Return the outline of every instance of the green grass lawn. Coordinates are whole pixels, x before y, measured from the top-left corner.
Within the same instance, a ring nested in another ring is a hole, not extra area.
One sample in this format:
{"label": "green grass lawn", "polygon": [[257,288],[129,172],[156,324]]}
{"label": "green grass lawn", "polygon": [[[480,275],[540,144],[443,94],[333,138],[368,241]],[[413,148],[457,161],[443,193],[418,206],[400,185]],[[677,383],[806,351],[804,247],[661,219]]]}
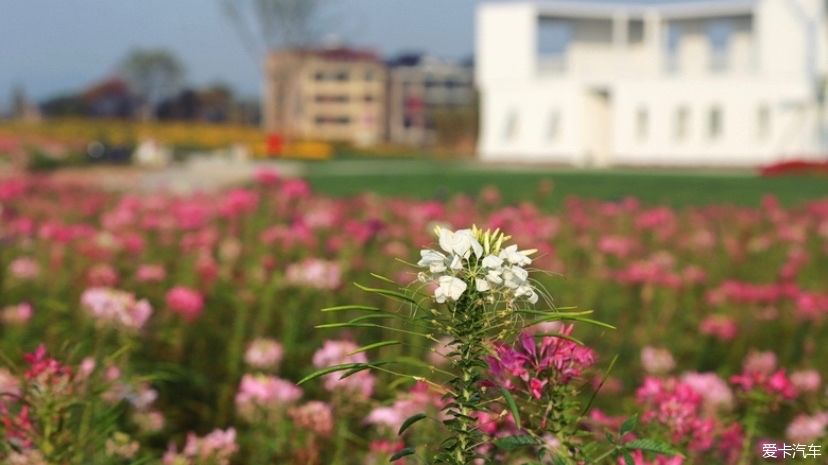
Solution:
{"label": "green grass lawn", "polygon": [[543,208],[556,208],[570,195],[611,200],[633,195],[648,204],[664,204],[674,206],[729,203],[743,205],[757,205],[765,194],[775,194],[785,205],[794,205],[818,198],[828,197],[828,177],[790,177],[762,178],[749,171],[649,170],[585,170],[538,167],[497,167],[429,161],[386,161],[357,160],[306,164],[308,179],[316,191],[339,196],[346,196],[368,191],[386,195],[397,195],[428,199],[442,199],[458,193],[474,195],[486,186],[496,186],[508,202],[538,199],[538,184],[546,179],[554,184],[553,194],[543,200]]}

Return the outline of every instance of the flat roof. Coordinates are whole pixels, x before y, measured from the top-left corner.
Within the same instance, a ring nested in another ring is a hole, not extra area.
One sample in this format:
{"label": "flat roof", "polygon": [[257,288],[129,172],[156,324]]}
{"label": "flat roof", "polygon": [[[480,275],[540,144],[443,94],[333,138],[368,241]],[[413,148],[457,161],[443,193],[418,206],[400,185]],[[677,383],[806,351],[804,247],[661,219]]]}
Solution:
{"label": "flat roof", "polygon": [[[564,17],[597,18],[608,18],[618,13],[633,18],[642,18],[649,13],[655,13],[663,17],[677,19],[748,15],[753,13],[756,4],[756,0],[693,0],[653,3],[648,3],[640,1],[614,2],[586,0],[582,1],[568,0],[537,0],[533,2],[516,2],[520,3],[528,3],[536,7],[541,15]],[[499,2],[505,4],[510,2]]]}

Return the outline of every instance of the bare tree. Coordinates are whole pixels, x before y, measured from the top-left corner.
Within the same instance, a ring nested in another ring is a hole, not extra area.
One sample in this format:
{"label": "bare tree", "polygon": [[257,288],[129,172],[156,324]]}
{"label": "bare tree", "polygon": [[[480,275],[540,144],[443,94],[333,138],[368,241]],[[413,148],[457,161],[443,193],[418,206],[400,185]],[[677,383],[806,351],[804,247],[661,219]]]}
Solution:
{"label": "bare tree", "polygon": [[144,117],[149,119],[152,115],[152,111],[162,100],[171,96],[178,92],[182,86],[185,72],[180,60],[171,52],[159,49],[151,49],[147,50],[137,49],[130,52],[122,61],[119,66],[119,72],[131,89],[142,101]]}
{"label": "bare tree", "polygon": [[227,16],[231,19],[241,35],[245,45],[257,60],[270,49],[282,47],[297,47],[306,46],[317,38],[319,32],[316,28],[320,19],[320,14],[327,0],[220,0]]}

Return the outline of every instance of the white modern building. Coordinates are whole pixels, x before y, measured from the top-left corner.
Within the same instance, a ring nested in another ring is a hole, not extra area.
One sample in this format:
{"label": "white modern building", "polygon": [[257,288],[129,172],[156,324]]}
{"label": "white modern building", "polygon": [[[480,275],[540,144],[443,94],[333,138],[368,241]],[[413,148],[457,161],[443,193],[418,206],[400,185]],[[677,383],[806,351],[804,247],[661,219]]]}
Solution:
{"label": "white modern building", "polygon": [[481,132],[478,149],[483,160],[552,162],[585,166],[642,165],[752,166],[789,159],[828,159],[828,137],[825,98],[828,69],[828,0],[705,0],[665,3],[641,3],[536,0],[482,3],[477,11],[476,78],[481,95]]}

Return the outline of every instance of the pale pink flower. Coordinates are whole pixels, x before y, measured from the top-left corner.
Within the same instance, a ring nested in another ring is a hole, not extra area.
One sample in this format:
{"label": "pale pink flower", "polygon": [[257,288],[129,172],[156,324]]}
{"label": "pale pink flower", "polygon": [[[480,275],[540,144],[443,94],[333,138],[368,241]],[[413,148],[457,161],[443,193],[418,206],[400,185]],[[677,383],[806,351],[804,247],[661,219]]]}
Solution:
{"label": "pale pink flower", "polygon": [[748,372],[756,372],[764,374],[769,374],[775,370],[777,366],[777,358],[775,353],[770,351],[763,352],[751,351],[744,360],[743,365],[743,371]]}
{"label": "pale pink flower", "polygon": [[0,321],[10,325],[22,325],[28,322],[31,318],[33,314],[33,309],[32,305],[26,302],[23,302],[16,305],[11,305],[4,308],[0,312]]}
{"label": "pale pink flower", "polygon": [[10,394],[15,396],[19,395],[20,382],[17,377],[12,374],[11,372],[4,368],[0,367],[0,399],[4,395]]}
{"label": "pale pink flower", "polygon": [[249,420],[256,419],[258,412],[268,416],[282,410],[299,399],[302,395],[302,390],[292,382],[272,376],[247,374],[242,377],[235,399],[236,406],[241,416]]}
{"label": "pale pink flower", "polygon": [[254,340],[249,344],[245,353],[244,359],[247,364],[252,367],[262,369],[275,369],[281,361],[283,356],[283,349],[280,343],[272,339],[263,338],[259,338]]}
{"label": "pale pink flower", "polygon": [[641,362],[645,371],[650,374],[663,374],[669,372],[675,368],[675,362],[671,353],[666,349],[647,346],[641,350]]}
{"label": "pale pink flower", "polygon": [[821,376],[819,372],[813,369],[808,369],[806,370],[802,370],[791,373],[790,378],[792,384],[801,392],[817,392],[821,384]]}
{"label": "pale pink flower", "polygon": [[310,258],[297,263],[292,264],[287,267],[286,274],[286,281],[292,285],[308,287],[325,290],[334,290],[341,286],[341,267],[337,262],[329,261],[314,258]]}
{"label": "pale pink flower", "polygon": [[[318,368],[324,368],[336,365],[352,363],[367,363],[367,358],[364,352],[354,353],[359,347],[351,341],[339,341],[327,340],[319,350],[313,355],[313,365]],[[367,398],[373,393],[375,378],[369,371],[365,370],[343,379],[341,373],[331,373],[324,376],[324,387],[330,391],[344,391]]]}
{"label": "pale pink flower", "polygon": [[733,395],[731,390],[726,381],[714,373],[703,373],[689,372],[682,375],[681,381],[694,389],[702,397],[705,404],[709,409],[714,410],[719,408],[730,409],[733,405]]}
{"label": "pale pink flower", "polygon": [[165,418],[161,412],[154,410],[147,411],[134,411],[131,417],[133,421],[141,432],[146,433],[151,433],[161,431],[165,424]]}
{"label": "pale pink flower", "polygon": [[390,405],[377,407],[372,410],[365,419],[366,423],[384,428],[393,433],[397,432],[405,420],[415,414],[424,412],[431,407],[439,407],[440,403],[440,397],[424,383],[417,383],[409,392],[401,393],[395,401]]}
{"label": "pale pink flower", "polygon": [[136,300],[133,294],[123,291],[105,288],[89,288],[81,295],[81,305],[96,319],[103,324],[135,330],[141,329],[152,314],[152,308],[147,300]]}
{"label": "pale pink flower", "polygon": [[803,444],[812,443],[822,437],[825,433],[828,426],[828,411],[811,416],[801,414],[795,417],[786,429],[786,438],[791,441]]}
{"label": "pale pink flower", "polygon": [[452,339],[447,336],[439,339],[439,342],[434,343],[428,355],[429,362],[435,366],[445,366],[448,361],[448,354],[452,352],[453,348],[449,345]]}
{"label": "pale pink flower", "polygon": [[37,261],[28,257],[19,257],[12,261],[9,265],[8,269],[10,274],[15,278],[19,280],[32,280],[38,277],[40,273],[40,267]]}
{"label": "pale pink flower", "polygon": [[175,446],[171,445],[169,449],[162,458],[163,465],[196,465],[200,464],[223,465],[229,465],[231,459],[239,449],[236,440],[236,432],[233,427],[226,430],[217,429],[201,439],[193,433],[189,433],[182,453],[177,452]]}
{"label": "pale pink flower", "polygon": [[319,401],[311,401],[300,406],[290,409],[289,414],[296,426],[314,433],[319,436],[326,437],[332,433],[334,421],[332,408],[326,403]]}

